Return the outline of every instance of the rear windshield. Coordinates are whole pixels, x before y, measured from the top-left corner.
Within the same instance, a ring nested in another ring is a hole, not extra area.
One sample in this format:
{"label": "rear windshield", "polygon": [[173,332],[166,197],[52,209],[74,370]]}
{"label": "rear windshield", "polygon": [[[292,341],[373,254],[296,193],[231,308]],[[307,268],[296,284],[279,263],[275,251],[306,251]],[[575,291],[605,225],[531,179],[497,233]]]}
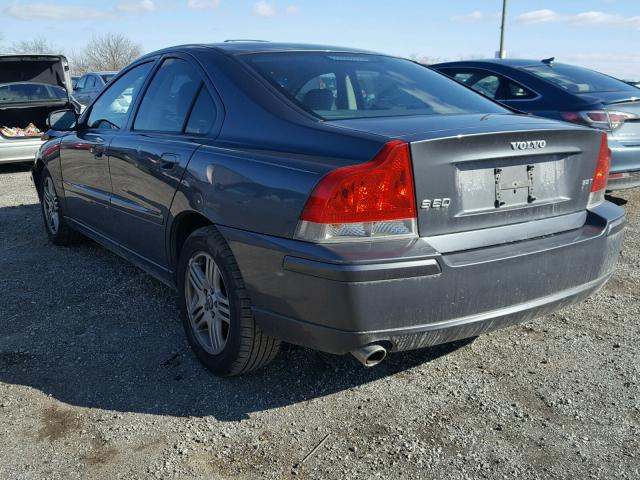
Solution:
{"label": "rear windshield", "polygon": [[578,94],[583,93],[608,92],[629,91],[634,91],[633,87],[619,80],[588,69],[562,64],[554,64],[550,65],[537,65],[522,67],[522,69],[569,92]]}
{"label": "rear windshield", "polygon": [[248,55],[243,58],[266,79],[302,108],[326,120],[418,115],[444,115],[474,113],[507,113],[508,111],[441,74],[407,60],[377,55],[344,53],[304,52],[266,53]]}
{"label": "rear windshield", "polygon": [[0,85],[0,104],[25,103],[59,101],[66,101],[67,97],[67,93],[64,88],[48,84],[30,83],[12,83],[8,84]]}

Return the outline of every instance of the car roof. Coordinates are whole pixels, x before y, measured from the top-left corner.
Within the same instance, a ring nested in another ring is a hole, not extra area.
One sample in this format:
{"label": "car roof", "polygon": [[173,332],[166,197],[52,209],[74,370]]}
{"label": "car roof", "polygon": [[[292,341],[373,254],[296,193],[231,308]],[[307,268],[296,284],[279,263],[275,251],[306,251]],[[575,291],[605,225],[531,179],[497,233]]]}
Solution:
{"label": "car roof", "polygon": [[[466,64],[473,64],[478,65],[485,64],[500,65],[514,67],[537,66],[546,64],[540,59],[521,59],[490,59],[468,60],[464,60],[440,63],[429,65],[433,67]],[[550,65],[558,64],[562,64],[562,63],[553,61]]]}
{"label": "car roof", "polygon": [[144,58],[175,51],[188,51],[192,50],[213,49],[231,55],[238,55],[254,53],[283,52],[310,52],[314,51],[319,52],[354,53],[374,54],[381,55],[380,53],[361,49],[333,46],[321,44],[308,44],[277,42],[255,41],[227,41],[222,43],[192,44],[180,45],[149,53],[142,58]]}

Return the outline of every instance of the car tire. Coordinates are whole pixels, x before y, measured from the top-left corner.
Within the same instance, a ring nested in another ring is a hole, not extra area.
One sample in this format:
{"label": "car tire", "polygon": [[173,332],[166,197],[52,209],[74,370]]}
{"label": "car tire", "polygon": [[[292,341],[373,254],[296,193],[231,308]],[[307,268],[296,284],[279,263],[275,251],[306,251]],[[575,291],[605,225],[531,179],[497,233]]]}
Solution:
{"label": "car tire", "polygon": [[54,180],[45,167],[40,176],[40,200],[42,213],[46,231],[50,241],[54,244],[60,246],[68,246],[77,243],[83,238],[81,234],[72,229],[68,224],[64,215],[64,208],[56,189]]}
{"label": "car tire", "polygon": [[244,374],[262,367],[271,362],[279,350],[281,340],[264,334],[257,325],[253,316],[250,299],[244,284],[241,273],[231,250],[219,231],[213,225],[195,230],[186,240],[181,250],[177,270],[177,280],[181,317],[188,340],[197,357],[210,371],[219,376],[232,376]]}

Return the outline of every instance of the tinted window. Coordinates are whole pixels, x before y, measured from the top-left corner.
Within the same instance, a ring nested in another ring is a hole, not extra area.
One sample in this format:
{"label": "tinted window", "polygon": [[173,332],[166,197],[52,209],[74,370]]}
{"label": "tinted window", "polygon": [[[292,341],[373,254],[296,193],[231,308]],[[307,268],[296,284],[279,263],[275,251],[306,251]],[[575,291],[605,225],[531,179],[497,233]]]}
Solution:
{"label": "tinted window", "polygon": [[76,83],[76,90],[81,90],[85,88],[86,80],[87,77],[86,76],[82,76]]}
{"label": "tinted window", "polygon": [[204,86],[200,91],[189,118],[186,129],[186,132],[192,134],[205,134],[210,131],[215,121],[217,114],[217,109],[212,97]]}
{"label": "tinted window", "polygon": [[514,100],[534,98],[536,94],[514,81],[493,72],[477,69],[454,70],[450,69],[443,69],[443,72],[451,76],[456,80],[493,99],[498,100]]}
{"label": "tinted window", "polygon": [[621,81],[588,69],[562,64],[543,65],[524,66],[522,69],[567,91],[574,93],[608,92],[619,91],[630,91],[637,94],[634,88]]}
{"label": "tinted window", "polygon": [[91,110],[87,124],[89,128],[107,128],[118,129],[122,127],[126,120],[130,107],[137,97],[146,77],[151,69],[152,63],[146,63],[135,67],[106,87],[103,93],[94,104]]}
{"label": "tinted window", "polygon": [[28,83],[13,83],[0,86],[0,104],[20,103],[41,102],[67,100],[67,94],[64,88],[46,84]]}
{"label": "tinted window", "polygon": [[306,110],[326,119],[340,119],[372,117],[418,115],[441,115],[471,113],[507,113],[504,109],[431,70],[407,60],[376,55],[309,52],[293,52],[289,53],[265,53],[249,55],[242,57],[279,90]]}
{"label": "tinted window", "polygon": [[87,79],[85,86],[85,88],[90,89],[94,89],[96,86],[96,80],[94,76],[88,76]]}
{"label": "tinted window", "polygon": [[116,74],[104,74],[100,76],[105,84],[109,82],[115,75]]}
{"label": "tinted window", "polygon": [[134,125],[134,129],[167,132],[182,132],[188,113],[201,82],[199,75],[195,69],[186,61],[178,59],[168,59],[163,62],[153,79],[142,100]]}

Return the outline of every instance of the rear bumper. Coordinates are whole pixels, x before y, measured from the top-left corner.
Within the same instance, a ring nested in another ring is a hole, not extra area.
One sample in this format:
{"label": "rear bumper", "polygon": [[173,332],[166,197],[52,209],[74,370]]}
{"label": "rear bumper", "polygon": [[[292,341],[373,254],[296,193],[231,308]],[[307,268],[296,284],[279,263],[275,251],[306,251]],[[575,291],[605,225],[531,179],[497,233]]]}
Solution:
{"label": "rear bumper", "polygon": [[405,241],[323,246],[253,234],[233,229],[221,228],[235,254],[253,303],[255,318],[264,331],[287,341],[328,352],[341,354],[374,342],[383,342],[392,350],[408,350],[465,338],[538,317],[581,300],[604,285],[614,270],[623,241],[624,211],[608,202],[589,212],[585,225],[581,228],[547,237],[480,249],[443,254],[438,253],[423,239]]}
{"label": "rear bumper", "polygon": [[607,186],[607,190],[621,190],[640,186],[640,146],[625,146],[610,138],[609,144],[612,152],[610,176]]}
{"label": "rear bumper", "polygon": [[0,163],[33,162],[35,156],[39,148],[45,142],[38,138],[36,139],[12,139],[10,140],[0,139]]}

